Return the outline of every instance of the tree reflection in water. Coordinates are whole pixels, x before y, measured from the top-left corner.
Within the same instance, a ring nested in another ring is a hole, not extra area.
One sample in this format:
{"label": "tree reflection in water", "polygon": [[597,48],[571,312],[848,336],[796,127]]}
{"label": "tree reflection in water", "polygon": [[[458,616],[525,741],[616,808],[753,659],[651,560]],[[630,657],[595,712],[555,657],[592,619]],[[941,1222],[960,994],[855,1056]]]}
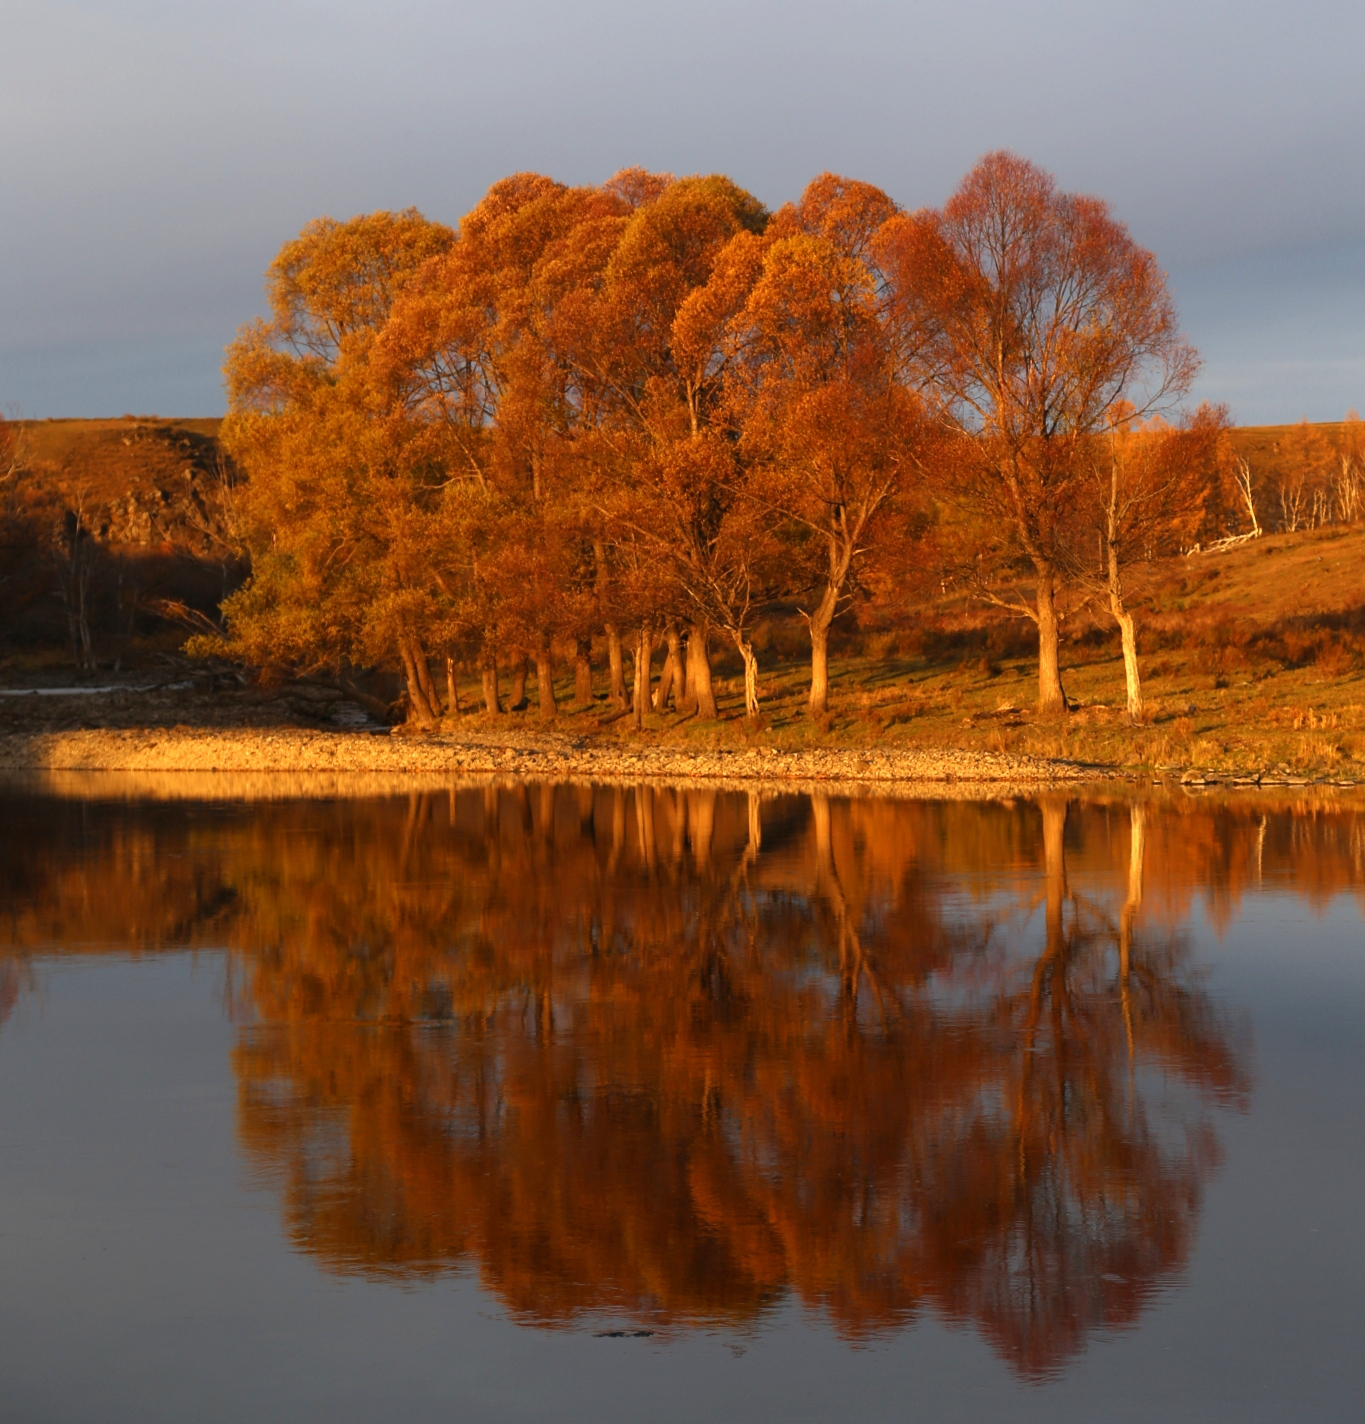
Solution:
{"label": "tree reflection in water", "polygon": [[1190,1255],[1203,1190],[1219,1160],[1212,1108],[1246,1101],[1247,1053],[1200,985],[1180,923],[1209,865],[1225,905],[1286,846],[1338,847],[1338,888],[1360,886],[1359,824],[1269,825],[1265,814],[1192,813],[1123,802],[928,803],[602,787],[508,786],[386,800],[249,806],[194,820],[178,807],[83,806],[10,820],[2,1010],[15,998],[20,951],[75,943],[142,949],[227,944],[240,1137],[257,1178],[280,1193],[292,1242],[333,1270],[400,1279],[473,1268],[518,1319],[551,1326],[607,1315],[667,1330],[708,1322],[744,1323],[793,1298],[857,1339],[899,1329],[923,1309],[975,1326],[1026,1377],[1058,1370],[1095,1329],[1127,1324]]}
{"label": "tree reflection in water", "polygon": [[[1189,968],[1183,936],[1140,929],[1144,811],[1131,810],[1131,867],[1119,906],[1068,886],[1065,801],[1019,810],[632,790],[540,788],[412,800],[401,825],[381,816],[228,871],[240,902],[232,993],[246,1023],[236,1055],[242,1139],[257,1170],[279,1186],[295,1243],[339,1270],[411,1276],[470,1264],[520,1319],[553,1325],[601,1311],[664,1327],[747,1318],[792,1295],[854,1337],[899,1328],[924,1306],[979,1326],[1024,1374],[1054,1370],[1097,1328],[1132,1321],[1152,1288],[1187,1259],[1203,1187],[1219,1158],[1208,1104],[1245,1095],[1246,1069]],[[1012,871],[969,897],[952,869],[965,833],[986,867]]]}

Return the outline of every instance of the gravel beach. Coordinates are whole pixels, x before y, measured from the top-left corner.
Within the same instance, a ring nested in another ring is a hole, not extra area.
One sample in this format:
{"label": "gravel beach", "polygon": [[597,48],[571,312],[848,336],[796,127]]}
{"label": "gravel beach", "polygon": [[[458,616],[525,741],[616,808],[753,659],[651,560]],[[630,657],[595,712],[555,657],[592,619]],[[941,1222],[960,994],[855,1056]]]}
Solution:
{"label": "gravel beach", "polygon": [[699,750],[652,746],[589,745],[546,732],[536,736],[398,735],[377,731],[330,731],[296,728],[257,729],[150,727],[122,729],[80,729],[0,734],[0,768],[9,771],[227,772],[238,773],[358,773],[429,776],[489,775],[606,780],[660,779],[718,783],[762,782],[891,784],[902,783],[1007,783],[1032,786],[1094,780],[1103,769],[1028,756],[936,749],[829,748],[786,752],[769,748]]}

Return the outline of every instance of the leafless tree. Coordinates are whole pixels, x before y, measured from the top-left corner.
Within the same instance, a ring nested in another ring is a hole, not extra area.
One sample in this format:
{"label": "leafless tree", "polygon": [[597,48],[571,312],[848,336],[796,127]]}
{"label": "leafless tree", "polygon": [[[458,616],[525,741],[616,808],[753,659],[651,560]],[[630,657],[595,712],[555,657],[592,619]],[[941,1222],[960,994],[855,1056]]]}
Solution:
{"label": "leafless tree", "polygon": [[76,508],[65,510],[56,523],[52,545],[52,556],[57,575],[59,595],[65,608],[73,656],[79,670],[86,671],[94,665],[89,617],[90,607],[90,587],[98,552],[94,538],[85,524],[85,492],[83,488],[77,493]]}
{"label": "leafless tree", "polygon": [[1253,537],[1260,537],[1262,530],[1257,513],[1251,466],[1247,460],[1239,457],[1236,461],[1235,482],[1250,519],[1252,527],[1250,531]]}
{"label": "leafless tree", "polygon": [[1305,523],[1309,507],[1309,500],[1306,492],[1304,474],[1301,471],[1286,475],[1281,480],[1278,491],[1282,517],[1282,532],[1291,533],[1297,531],[1301,523]]}
{"label": "leafless tree", "polygon": [[1360,464],[1354,454],[1347,452],[1339,456],[1339,470],[1336,477],[1334,493],[1337,517],[1344,523],[1354,522],[1360,516],[1362,501],[1362,472]]}

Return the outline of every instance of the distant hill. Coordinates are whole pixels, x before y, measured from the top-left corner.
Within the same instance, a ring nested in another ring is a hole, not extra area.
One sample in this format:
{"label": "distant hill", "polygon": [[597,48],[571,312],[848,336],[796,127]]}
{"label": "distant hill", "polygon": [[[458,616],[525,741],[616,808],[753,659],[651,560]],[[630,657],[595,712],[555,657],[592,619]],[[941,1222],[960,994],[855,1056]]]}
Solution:
{"label": "distant hill", "polygon": [[19,507],[28,514],[46,516],[81,507],[87,526],[102,543],[119,546],[173,546],[214,558],[226,533],[223,516],[223,473],[217,439],[221,419],[169,420],[125,417],[118,420],[56,420],[20,423],[24,472],[16,491]]}
{"label": "distant hill", "polygon": [[18,423],[20,470],[4,492],[4,528],[0,538],[0,648],[11,655],[71,648],[83,615],[98,660],[126,659],[148,640],[174,647],[186,633],[166,617],[178,607],[213,618],[220,599],[240,582],[244,569],[230,534],[231,489],[236,476],[216,443],[221,420],[126,417],[115,420],[49,420]]}

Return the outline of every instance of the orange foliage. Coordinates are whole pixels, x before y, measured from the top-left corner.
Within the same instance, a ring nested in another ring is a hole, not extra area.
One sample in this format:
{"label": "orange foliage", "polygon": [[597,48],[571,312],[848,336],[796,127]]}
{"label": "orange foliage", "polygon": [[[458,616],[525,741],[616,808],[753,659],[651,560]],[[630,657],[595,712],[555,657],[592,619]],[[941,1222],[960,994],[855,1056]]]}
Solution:
{"label": "orange foliage", "polygon": [[[940,553],[960,544],[983,592],[1024,563],[1035,577],[1043,705],[1061,707],[1054,596],[1087,539],[1084,446],[1127,401],[1147,413],[1187,388],[1195,358],[1178,336],[1161,272],[1098,200],[1059,193],[1047,174],[1007,154],[984,158],[941,214],[904,215],[881,189],[826,172],[774,217],[729,179],[624,171],[602,186],[571,188],[534,173],[499,181],[453,234],[411,212],[315,223],[280,253],[268,276],[273,321],[245,330],[229,354],[227,445],[250,477],[255,575],[226,608],[232,636],[211,646],[259,662],[402,665],[411,717],[428,725],[444,713],[427,665],[431,654],[479,662],[489,711],[498,711],[497,661],[536,658],[544,716],[554,716],[552,655],[572,645],[582,673],[597,630],[607,633],[619,701],[621,628],[635,629],[637,725],[650,698],[648,667],[654,634],[666,628],[678,694],[710,713],[708,635],[723,631],[744,660],[747,714],[759,714],[755,619],[778,604],[804,609],[812,639],[811,712],[826,711],[829,626],[864,589],[925,561],[888,555],[939,516],[956,531],[933,542]],[[688,676],[680,666],[682,626],[689,628]]]}
{"label": "orange foliage", "polygon": [[[889,275],[901,349],[944,417],[960,436],[940,488],[973,519],[1010,531],[1006,553],[1025,564],[1034,582],[1032,600],[1021,607],[1039,625],[1039,706],[1046,711],[1065,710],[1059,667],[1056,599],[1084,490],[1088,439],[1106,428],[1116,407],[1132,405],[1145,417],[1187,392],[1197,368],[1196,354],[1179,336],[1172,300],[1154,256],[1137,245],[1100,199],[1059,192],[1049,174],[1008,152],[982,158],[941,212],[925,212],[891,221],[879,241],[879,259]],[[982,569],[989,583],[1004,570]]]}

